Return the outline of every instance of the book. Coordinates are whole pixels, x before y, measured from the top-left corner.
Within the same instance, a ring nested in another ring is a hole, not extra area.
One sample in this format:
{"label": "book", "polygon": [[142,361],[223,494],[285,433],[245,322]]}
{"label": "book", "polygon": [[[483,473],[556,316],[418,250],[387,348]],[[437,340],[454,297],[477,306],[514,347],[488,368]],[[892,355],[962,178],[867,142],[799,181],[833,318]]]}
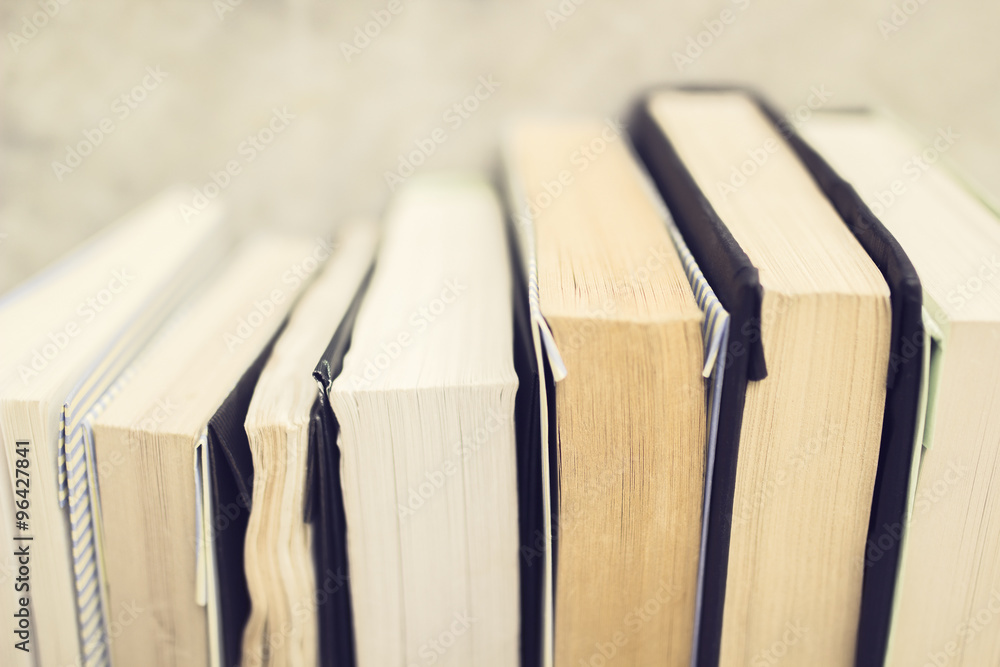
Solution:
{"label": "book", "polygon": [[887,587],[895,583],[894,606],[878,605],[873,621],[890,627],[888,637],[873,645],[874,658],[861,664],[884,664],[890,667],[915,664],[984,665],[1000,661],[1000,631],[994,621],[1000,609],[1000,526],[997,519],[1000,496],[994,483],[1000,468],[997,444],[1000,440],[1000,396],[996,370],[1000,365],[1000,292],[997,254],[1000,250],[999,211],[941,165],[940,156],[954,138],[947,127],[923,145],[888,116],[865,112],[820,113],[802,131],[803,137],[839,176],[851,184],[871,212],[892,232],[913,262],[922,283],[926,338],[909,356],[925,360],[927,384],[918,435],[910,452],[911,469],[903,518],[879,525],[869,538],[864,567],[871,569],[898,556],[899,566]]}
{"label": "book", "polygon": [[[553,366],[554,404],[549,404],[548,427],[556,433],[550,444],[551,542],[554,596],[554,665],[574,665],[614,659],[620,664],[689,664],[695,619],[709,422],[707,414],[703,327],[705,320],[667,226],[664,211],[622,139],[608,123],[586,120],[523,121],[509,131],[504,147],[514,225],[521,227],[531,293],[537,288],[538,327],[549,337],[548,353]],[[581,149],[595,145],[596,157],[589,160]]]}
{"label": "book", "polygon": [[389,664],[516,665],[519,657],[519,599],[517,463],[514,407],[518,381],[513,362],[514,349],[510,268],[499,201],[489,185],[472,174],[434,174],[411,178],[390,203],[376,267],[359,310],[341,370],[329,386],[329,400],[339,428],[342,485],[357,662],[360,667]]}
{"label": "book", "polygon": [[131,610],[107,607],[103,553],[100,541],[101,519],[96,483],[99,465],[93,453],[91,422],[104,394],[115,385],[138,352],[183,298],[200,282],[228,245],[222,206],[208,206],[196,222],[185,223],[179,209],[186,197],[184,189],[172,188],[127,215],[85,245],[4,297],[0,305],[0,328],[4,358],[0,378],[0,421],[6,473],[2,486],[5,531],[26,550],[28,578],[14,600],[21,619],[19,642],[5,642],[2,650],[12,665],[26,653],[39,664],[107,665],[109,636],[107,621],[131,617]]}
{"label": "book", "polygon": [[303,238],[262,235],[245,242],[215,276],[143,352],[126,384],[111,396],[93,426],[95,454],[105,465],[98,470],[108,577],[109,609],[116,610],[129,605],[143,610],[111,644],[115,664],[181,665],[219,665],[221,661],[217,573],[213,535],[221,509],[211,506],[211,474],[206,425],[248,368],[257,359],[282,324],[293,303],[313,275],[294,270],[313,256],[315,243]]}
{"label": "book", "polygon": [[[911,478],[914,444],[922,435],[931,348],[924,322],[922,287],[916,270],[900,243],[876,217],[851,185],[838,175],[796,132],[788,130],[786,139],[856,237],[878,266],[890,288],[893,316],[889,369],[886,385],[886,405],[875,486],[863,564],[864,571],[855,660],[856,667],[880,667],[883,663],[898,570],[901,541],[898,537],[906,518]],[[758,103],[773,122],[781,123],[778,113],[759,98]]]}
{"label": "book", "polygon": [[372,265],[377,237],[374,225],[357,221],[342,228],[336,246],[321,273],[301,298],[261,372],[241,425],[248,439],[247,448],[231,460],[250,458],[252,469],[250,514],[245,536],[245,568],[252,609],[243,634],[243,662],[308,666],[320,664],[317,609],[330,601],[317,597],[321,589],[327,597],[332,586],[344,585],[347,573],[320,571],[314,567],[313,546],[314,532],[307,520],[307,506],[310,495],[310,427],[318,388],[310,374],[346,313]]}
{"label": "book", "polygon": [[722,410],[706,550],[705,589],[697,664],[741,665],[764,659],[777,644],[795,664],[842,665],[853,663],[862,585],[863,558],[879,457],[892,331],[891,293],[881,273],[764,111],[749,96],[737,91],[662,90],[642,98],[634,111],[631,133],[695,258],[732,318]]}

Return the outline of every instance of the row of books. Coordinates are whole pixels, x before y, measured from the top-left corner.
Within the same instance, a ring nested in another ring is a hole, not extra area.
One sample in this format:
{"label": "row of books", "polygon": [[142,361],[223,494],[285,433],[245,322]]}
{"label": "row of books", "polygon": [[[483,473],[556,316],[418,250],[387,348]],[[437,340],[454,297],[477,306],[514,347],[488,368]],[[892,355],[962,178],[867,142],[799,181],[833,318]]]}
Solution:
{"label": "row of books", "polygon": [[866,111],[821,112],[795,127],[754,93],[738,88],[663,88],[642,94],[625,122],[587,118],[519,120],[503,137],[497,177],[455,172],[414,174],[396,191],[380,224],[355,219],[319,240],[268,232],[234,244],[220,202],[187,216],[188,188],[169,190],[0,300],[0,468],[0,523],[8,549],[0,614],[14,626],[0,650],[3,665],[168,666],[652,665],[979,666],[1000,662],[1000,232],[997,209],[940,163],[940,148],[919,145],[891,117]]}

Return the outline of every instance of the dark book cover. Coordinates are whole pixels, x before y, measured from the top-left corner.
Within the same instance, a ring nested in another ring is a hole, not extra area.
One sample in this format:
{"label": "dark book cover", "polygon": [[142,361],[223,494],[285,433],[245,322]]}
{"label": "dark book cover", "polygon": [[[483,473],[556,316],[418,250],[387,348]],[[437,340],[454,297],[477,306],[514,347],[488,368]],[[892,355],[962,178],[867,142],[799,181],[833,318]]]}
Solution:
{"label": "dark book cover", "polygon": [[699,666],[718,665],[721,636],[739,445],[747,383],[765,378],[767,373],[760,331],[760,311],[763,294],[757,271],[698,187],[673,146],[650,113],[645,97],[634,105],[628,124],[629,137],[663,198],[691,253],[731,319],[720,403],[720,414],[705,555],[705,572],[701,628],[696,647]]}
{"label": "dark book cover", "polygon": [[313,527],[313,539],[319,643],[319,664],[347,667],[355,665],[355,649],[347,548],[347,530],[340,474],[340,451],[337,442],[339,427],[329,400],[329,387],[342,369],[344,356],[349,348],[354,324],[373,272],[371,267],[313,373],[318,385],[318,394],[312,409],[310,422],[305,518]]}
{"label": "dark book cover", "polygon": [[518,500],[521,636],[521,667],[538,667],[542,661],[543,591],[544,580],[545,544],[543,515],[542,454],[540,403],[540,375],[532,339],[527,287],[520,251],[512,221],[508,215],[507,238],[512,269],[513,339],[514,346],[513,353],[514,365],[518,378],[518,389],[515,399],[514,416],[517,448],[516,455]]}
{"label": "dark book cover", "polygon": [[244,547],[248,521],[251,509],[254,471],[250,447],[244,424],[250,402],[260,375],[270,356],[276,341],[284,329],[285,321],[208,422],[208,446],[211,471],[211,489],[213,508],[214,547],[217,566],[221,635],[222,663],[224,667],[235,667],[241,664],[242,635],[250,613],[250,599],[245,572]]}

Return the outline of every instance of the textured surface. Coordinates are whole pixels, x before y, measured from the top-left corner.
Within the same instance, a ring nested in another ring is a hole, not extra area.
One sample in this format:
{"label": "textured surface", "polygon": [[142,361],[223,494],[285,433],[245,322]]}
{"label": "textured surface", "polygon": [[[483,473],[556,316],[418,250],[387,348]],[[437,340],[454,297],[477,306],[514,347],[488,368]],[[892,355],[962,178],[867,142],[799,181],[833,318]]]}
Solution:
{"label": "textured surface", "polygon": [[[36,33],[23,26],[45,3],[11,0],[0,5],[0,20],[6,44],[0,62],[0,290],[5,290],[169,183],[180,180],[201,186],[233,159],[241,169],[226,189],[241,227],[275,226],[320,231],[351,213],[378,214],[390,193],[384,174],[419,142],[445,137],[422,167],[490,166],[504,120],[521,112],[622,113],[639,87],[665,81],[743,81],[756,86],[787,110],[808,102],[811,87],[833,93],[825,105],[881,104],[907,120],[925,140],[949,125],[960,135],[946,156],[1000,198],[1000,122],[1000,48],[996,43],[1000,4],[983,0],[904,0],[652,2],[593,0],[582,2],[565,21],[549,25],[559,1],[487,0],[399,0],[401,9],[349,63],[341,48],[389,1],[337,3],[229,0],[66,2]],[[57,178],[51,162],[65,160],[66,146],[80,142],[106,117],[115,128],[72,172]],[[240,143],[270,123],[274,107],[296,116],[261,152]],[[491,76],[499,84],[466,119],[447,111]],[[167,75],[132,110],[120,100],[156,66]],[[680,69],[673,59],[706,29],[706,21],[720,34],[702,33],[703,52]],[[896,32],[883,36],[877,23],[905,4],[912,12]]]}

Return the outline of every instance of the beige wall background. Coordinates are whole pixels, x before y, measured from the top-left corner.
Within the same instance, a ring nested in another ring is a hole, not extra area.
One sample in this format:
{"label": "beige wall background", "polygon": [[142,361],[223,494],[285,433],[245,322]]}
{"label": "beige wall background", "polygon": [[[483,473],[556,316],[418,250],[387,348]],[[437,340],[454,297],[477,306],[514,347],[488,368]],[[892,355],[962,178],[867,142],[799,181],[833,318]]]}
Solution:
{"label": "beige wall background", "polygon": [[[830,93],[829,106],[882,105],[902,117],[925,139],[949,125],[960,137],[946,157],[1000,199],[1000,4],[994,0],[719,0],[710,2],[574,0],[399,0],[400,11],[349,62],[342,50],[388,1],[362,2],[219,0],[88,2],[81,0],[2,0],[0,16],[5,42],[0,48],[0,291],[5,291],[154,193],[179,180],[200,187],[232,159],[241,162],[241,171],[224,190],[239,228],[275,227],[319,233],[352,214],[378,215],[390,195],[384,176],[417,141],[441,126],[448,138],[419,169],[490,167],[503,125],[513,115],[535,113],[620,115],[638,89],[653,83],[687,81],[750,83],[788,110],[806,102],[814,88]],[[66,149],[100,126],[108,118],[115,129],[69,173],[56,174],[51,163],[66,160]],[[500,87],[457,127],[443,119],[449,107],[474,91],[479,77],[491,77]],[[239,145],[268,124],[274,108],[285,109],[296,118],[249,162]],[[143,82],[148,66],[166,74],[124,118],[120,96]],[[685,67],[674,61],[708,25],[718,31]],[[727,9],[730,24],[712,23]]]}

